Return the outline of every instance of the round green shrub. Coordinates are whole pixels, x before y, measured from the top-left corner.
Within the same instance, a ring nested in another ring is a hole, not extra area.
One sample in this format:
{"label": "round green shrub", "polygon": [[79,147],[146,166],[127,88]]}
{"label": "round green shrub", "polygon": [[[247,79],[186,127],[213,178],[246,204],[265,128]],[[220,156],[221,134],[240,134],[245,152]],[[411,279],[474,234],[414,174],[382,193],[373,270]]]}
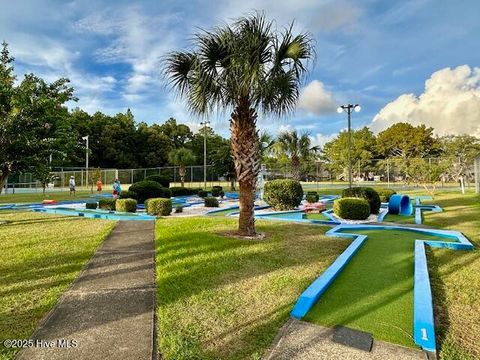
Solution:
{"label": "round green shrub", "polygon": [[389,202],[391,196],[397,193],[393,190],[388,188],[379,188],[381,189],[376,189],[376,190],[380,197],[381,202]]}
{"label": "round green shrub", "polygon": [[319,200],[319,196],[317,192],[315,191],[308,191],[306,194],[306,198],[307,202],[312,203],[314,203],[318,201]]}
{"label": "round green shrub", "polygon": [[352,198],[346,197],[334,201],[333,210],[336,215],[343,219],[356,220],[364,220],[368,218],[370,214],[370,206],[367,200],[363,198],[351,197]]}
{"label": "round green shrub", "polygon": [[373,214],[378,214],[380,209],[381,203],[379,194],[372,188],[368,187],[354,187],[350,188],[344,189],[342,193],[342,197],[352,197],[363,198],[367,200],[370,206],[370,212]]}
{"label": "round green shrub", "polygon": [[212,196],[217,197],[221,196],[221,194],[223,190],[222,186],[213,186],[211,192]]}
{"label": "round green shrub", "polygon": [[148,176],[143,180],[154,181],[158,183],[163,187],[169,188],[170,184],[170,179],[168,176],[156,175],[152,175]]}
{"label": "round green shrub", "polygon": [[199,197],[204,198],[208,196],[208,192],[204,190],[199,190],[197,194]]}
{"label": "round green shrub", "polygon": [[147,199],[152,198],[171,198],[171,193],[170,189],[163,187],[157,182],[148,180],[145,180],[132,184],[129,189],[129,192],[133,192],[137,194],[137,200],[139,204],[143,204]]}
{"label": "round green shrub", "polygon": [[183,206],[179,205],[178,204],[175,208],[175,212],[178,213],[182,213],[183,211]]}
{"label": "round green shrub", "polygon": [[269,181],[265,184],[264,193],[264,198],[266,202],[276,210],[290,210],[299,206],[304,196],[302,187],[299,181],[288,179],[278,179],[276,180]]}
{"label": "round green shrub", "polygon": [[121,212],[136,212],[137,206],[137,202],[135,199],[127,198],[125,199],[118,199],[116,202],[116,211]]}
{"label": "round green shrub", "polygon": [[170,199],[162,198],[150,198],[146,204],[146,210],[148,214],[152,215],[156,215],[167,216],[171,214],[172,210],[172,202]]}
{"label": "round green shrub", "polygon": [[115,210],[115,206],[116,200],[115,198],[103,198],[99,200],[98,204],[100,209],[107,210]]}
{"label": "round green shrub", "polygon": [[98,202],[87,202],[85,205],[86,209],[97,209],[98,204],[96,203]]}
{"label": "round green shrub", "polygon": [[188,196],[195,195],[202,189],[196,188],[176,187],[172,187],[170,188],[172,196]]}
{"label": "round green shrub", "polygon": [[217,198],[213,197],[205,197],[204,200],[205,207],[219,207],[219,203]]}
{"label": "round green shrub", "polygon": [[121,199],[137,199],[138,195],[133,191],[125,191],[121,193],[119,197]]}

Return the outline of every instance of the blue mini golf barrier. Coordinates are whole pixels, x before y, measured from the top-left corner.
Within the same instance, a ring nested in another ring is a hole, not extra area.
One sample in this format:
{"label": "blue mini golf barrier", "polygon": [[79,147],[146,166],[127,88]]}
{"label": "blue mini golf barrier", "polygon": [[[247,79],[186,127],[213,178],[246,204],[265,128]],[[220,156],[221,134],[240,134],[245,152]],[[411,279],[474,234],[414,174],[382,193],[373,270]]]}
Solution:
{"label": "blue mini golf barrier", "polygon": [[[425,252],[425,245],[456,250],[473,250],[473,246],[463,234],[457,231],[415,228],[395,226],[359,225],[348,225],[342,224],[326,232],[327,236],[346,237],[355,239],[346,250],[328,267],[326,271],[315,280],[300,296],[291,312],[292,316],[298,319],[302,319],[318,300],[361,247],[367,239],[367,235],[355,234],[355,230],[388,230],[411,231],[421,234],[432,235],[457,241],[455,242],[427,240],[415,240],[414,298],[414,342],[424,350],[430,352],[436,352],[434,321],[431,289]],[[344,233],[345,229],[352,233]]]}
{"label": "blue mini golf barrier", "polygon": [[412,214],[413,208],[411,202],[410,197],[406,195],[395,194],[390,197],[390,199],[388,205],[388,212],[391,214],[396,214],[406,216],[408,216]]}

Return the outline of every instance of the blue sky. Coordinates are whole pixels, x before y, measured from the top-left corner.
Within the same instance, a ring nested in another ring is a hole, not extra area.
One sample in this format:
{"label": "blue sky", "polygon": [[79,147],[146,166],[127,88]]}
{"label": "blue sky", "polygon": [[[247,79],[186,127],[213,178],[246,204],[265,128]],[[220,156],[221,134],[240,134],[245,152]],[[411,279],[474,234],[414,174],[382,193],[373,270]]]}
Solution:
{"label": "blue sky", "polygon": [[[253,10],[262,10],[282,28],[295,19],[298,30],[311,32],[316,42],[317,61],[307,79],[297,111],[289,117],[280,119],[260,119],[259,126],[274,133],[289,127],[310,132],[315,142],[322,143],[346,126],[345,116],[335,113],[336,105],[347,102],[361,103],[362,111],[354,116],[354,126],[371,125],[377,132],[397,120],[439,126],[438,134],[467,132],[480,134],[480,52],[478,48],[480,33],[480,2],[476,0],[455,1],[441,0],[384,1],[312,0],[282,1],[265,0],[191,1],[107,1],[1,0],[0,37],[9,42],[11,51],[16,58],[17,74],[34,72],[50,81],[63,76],[70,78],[80,100],[77,105],[91,113],[97,110],[112,114],[131,108],[137,120],[160,123],[173,116],[195,128],[200,120],[188,114],[181,100],[177,99],[163,87],[159,72],[161,57],[169,51],[188,48],[191,35],[199,28],[208,28]],[[214,128],[224,135],[228,135],[228,115],[220,114],[211,117]],[[463,117],[465,126],[458,124],[459,116]]]}

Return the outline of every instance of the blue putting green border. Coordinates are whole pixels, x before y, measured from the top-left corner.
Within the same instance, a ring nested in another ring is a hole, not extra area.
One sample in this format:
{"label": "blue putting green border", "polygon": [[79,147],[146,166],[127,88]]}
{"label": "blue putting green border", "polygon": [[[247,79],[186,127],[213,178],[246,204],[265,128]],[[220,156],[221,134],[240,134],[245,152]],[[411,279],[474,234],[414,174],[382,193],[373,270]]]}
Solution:
{"label": "blue putting green border", "polygon": [[434,320],[431,289],[425,252],[425,245],[456,250],[473,250],[473,246],[461,232],[449,230],[427,229],[389,225],[341,224],[326,232],[326,236],[345,237],[354,239],[344,252],[301,294],[291,312],[291,316],[298,319],[302,319],[318,300],[357,252],[369,237],[365,235],[355,234],[355,230],[387,230],[410,231],[421,234],[430,235],[456,240],[456,242],[447,241],[415,240],[415,250],[414,255],[415,259],[414,278],[414,342],[426,351],[436,352]]}

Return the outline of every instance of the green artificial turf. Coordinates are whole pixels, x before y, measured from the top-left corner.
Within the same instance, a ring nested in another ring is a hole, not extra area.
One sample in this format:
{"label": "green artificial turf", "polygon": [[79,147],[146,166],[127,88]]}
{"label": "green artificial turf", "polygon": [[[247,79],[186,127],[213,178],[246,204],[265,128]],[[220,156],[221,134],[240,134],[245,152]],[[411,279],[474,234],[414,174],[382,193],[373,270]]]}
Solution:
{"label": "green artificial turf", "polygon": [[375,338],[407,346],[415,346],[412,339],[413,323],[413,282],[414,260],[414,239],[423,239],[446,240],[409,231],[389,230],[385,231],[371,230],[349,232],[368,235],[366,242],[306,316],[306,320],[330,327],[337,325],[342,325],[372,333]]}
{"label": "green artificial turf", "polygon": [[210,214],[207,215],[212,216],[222,217],[225,216],[234,212],[238,212],[240,210],[237,208],[235,209],[227,209]]}
{"label": "green artificial turf", "polygon": [[[0,225],[0,289],[0,344],[6,339],[28,339],[44,316],[56,303],[61,294],[67,289],[98,246],[113,228],[115,222],[60,216],[18,211],[12,212],[1,211],[0,222],[7,221]],[[16,351],[0,345],[0,360],[13,359]]]}
{"label": "green artificial turf", "polygon": [[408,224],[413,224],[415,223],[415,219],[414,215],[406,216],[395,214],[390,214],[390,213],[385,216],[384,221],[387,222],[401,223]]}
{"label": "green artificial turf", "polygon": [[351,240],[324,236],[327,227],[316,225],[303,225],[257,220],[257,230],[268,235],[266,239],[257,241],[240,239],[229,236],[238,227],[238,219],[211,217],[191,218],[163,218],[156,221],[156,239],[158,346],[164,360],[201,359],[260,359],[271,344],[279,329],[289,317],[289,313],[301,292],[347,247]]}
{"label": "green artificial turf", "polygon": [[321,220],[331,220],[322,212],[320,213],[310,213],[306,214],[306,219]]}

